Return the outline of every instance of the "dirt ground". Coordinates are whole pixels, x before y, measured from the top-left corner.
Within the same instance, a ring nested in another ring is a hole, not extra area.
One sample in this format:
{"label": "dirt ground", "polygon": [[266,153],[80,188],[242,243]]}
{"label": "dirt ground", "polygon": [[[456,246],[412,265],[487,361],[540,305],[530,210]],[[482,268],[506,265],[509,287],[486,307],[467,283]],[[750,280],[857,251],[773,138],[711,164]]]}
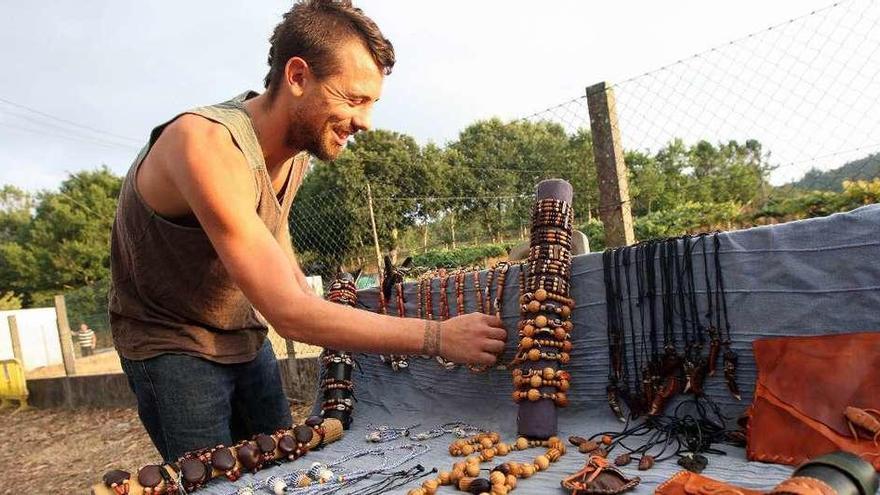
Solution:
{"label": "dirt ground", "polygon": [[[135,473],[142,465],[158,462],[160,458],[140,422],[135,409],[114,408],[110,409],[46,410],[32,409],[19,412],[9,409],[0,411],[0,465],[4,466],[0,494],[4,495],[42,493],[88,494],[90,486],[99,481],[104,472],[110,469],[119,468]],[[293,406],[291,410],[295,421],[300,422],[307,414],[309,406]]]}

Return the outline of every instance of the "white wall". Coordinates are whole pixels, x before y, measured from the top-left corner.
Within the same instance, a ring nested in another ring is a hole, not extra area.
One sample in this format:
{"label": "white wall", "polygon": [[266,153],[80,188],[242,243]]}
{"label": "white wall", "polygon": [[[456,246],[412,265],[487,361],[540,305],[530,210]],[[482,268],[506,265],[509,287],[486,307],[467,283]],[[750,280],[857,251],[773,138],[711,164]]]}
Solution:
{"label": "white wall", "polygon": [[63,363],[58,333],[56,312],[54,307],[32,309],[0,311],[0,359],[9,359],[14,358],[8,324],[8,316],[15,315],[19,332],[25,370],[31,370],[43,366]]}

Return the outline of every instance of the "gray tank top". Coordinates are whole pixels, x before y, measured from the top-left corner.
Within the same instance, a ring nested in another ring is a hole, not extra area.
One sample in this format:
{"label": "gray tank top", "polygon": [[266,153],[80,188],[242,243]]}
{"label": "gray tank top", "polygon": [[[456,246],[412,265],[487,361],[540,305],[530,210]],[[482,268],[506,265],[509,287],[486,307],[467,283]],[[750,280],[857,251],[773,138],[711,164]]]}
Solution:
{"label": "gray tank top", "polygon": [[[109,313],[114,344],[123,357],[134,360],[146,359],[167,353],[195,355],[220,363],[240,363],[254,359],[267,334],[267,325],[229,275],[203,229],[196,223],[192,225],[163,218],[148,206],[137,191],[135,178],[139,167],[165,127],[181,115],[153,129],[148,143],[138,155],[125,178],[121,190],[111,236],[111,286],[109,298]],[[185,112],[201,116],[226,127],[253,172],[257,196],[254,207],[258,215],[279,242],[283,237],[293,196],[301,183],[308,159],[305,153],[295,156],[280,199],[276,195],[251,121],[243,106],[243,102],[257,94],[251,91],[226,102]]]}

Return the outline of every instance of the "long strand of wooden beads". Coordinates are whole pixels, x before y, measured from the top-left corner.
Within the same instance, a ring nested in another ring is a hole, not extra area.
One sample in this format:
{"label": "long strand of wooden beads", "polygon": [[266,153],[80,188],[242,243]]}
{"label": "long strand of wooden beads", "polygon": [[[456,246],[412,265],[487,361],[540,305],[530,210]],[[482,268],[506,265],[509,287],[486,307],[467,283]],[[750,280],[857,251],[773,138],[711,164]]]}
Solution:
{"label": "long strand of wooden beads", "polygon": [[[552,437],[547,440],[529,440],[522,436],[512,444],[500,442],[500,435],[496,432],[488,432],[453,441],[449,448],[450,454],[454,456],[467,456],[466,460],[454,464],[451,471],[441,471],[436,478],[424,481],[421,487],[410,490],[407,495],[434,495],[440,486],[452,485],[461,491],[477,495],[506,495],[515,489],[519,479],[529,478],[538,472],[547,470],[551,464],[555,462],[565,454],[566,449],[562,441],[556,437]],[[487,462],[515,451],[519,451],[539,447],[547,448],[545,453],[536,457],[532,463],[506,462],[498,465],[491,470],[488,478],[478,477],[481,470],[480,463]]]}

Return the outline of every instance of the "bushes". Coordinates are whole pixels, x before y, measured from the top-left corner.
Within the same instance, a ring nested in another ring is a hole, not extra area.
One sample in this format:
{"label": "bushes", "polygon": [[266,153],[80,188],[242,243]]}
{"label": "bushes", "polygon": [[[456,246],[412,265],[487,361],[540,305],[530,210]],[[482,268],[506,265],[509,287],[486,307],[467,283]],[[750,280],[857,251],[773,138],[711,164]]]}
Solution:
{"label": "bushes", "polygon": [[485,264],[484,260],[495,257],[504,256],[508,254],[510,244],[489,244],[477,246],[467,246],[454,249],[445,250],[430,250],[422,254],[413,256],[414,265],[429,268],[453,268],[471,266],[478,264]]}

